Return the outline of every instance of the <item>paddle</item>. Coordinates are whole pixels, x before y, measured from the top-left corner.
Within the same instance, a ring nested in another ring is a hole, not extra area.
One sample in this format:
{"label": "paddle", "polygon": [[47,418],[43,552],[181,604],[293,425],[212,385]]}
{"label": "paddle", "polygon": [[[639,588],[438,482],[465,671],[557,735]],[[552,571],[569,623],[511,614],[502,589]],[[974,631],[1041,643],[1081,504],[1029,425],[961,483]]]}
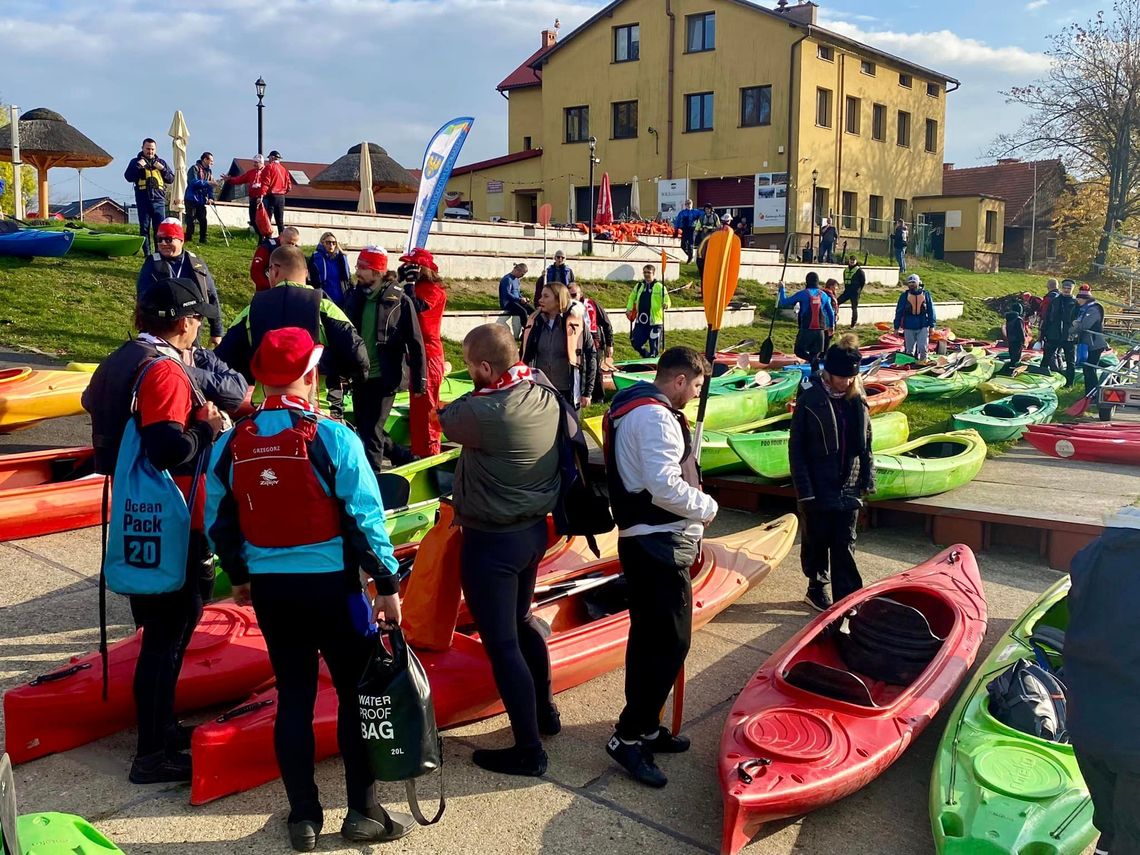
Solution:
{"label": "paddle", "polygon": [[864,374],[864,380],[871,378],[877,373],[882,366],[884,361],[884,357],[876,358]]}
{"label": "paddle", "polygon": [[978,358],[972,354],[963,354],[960,358],[956,360],[937,376],[942,379],[948,379],[952,377],[960,371],[972,368],[978,365]]}
{"label": "paddle", "polygon": [[744,339],[736,344],[721,348],[719,352],[724,353],[728,353],[732,352],[755,345],[756,341],[753,339]]}
{"label": "paddle", "polygon": [[[774,346],[772,335],[779,307],[777,298],[773,308],[768,334],[759,351],[759,364],[764,365],[769,364],[774,353]],[[784,259],[779,282],[784,283],[788,261],[790,245],[793,235],[789,234],[786,239],[784,249]]]}
{"label": "paddle", "polygon": [[542,269],[544,277],[547,269],[547,229],[550,223],[552,215],[552,203],[545,203],[539,207],[538,214],[538,221],[543,230],[543,262]]}

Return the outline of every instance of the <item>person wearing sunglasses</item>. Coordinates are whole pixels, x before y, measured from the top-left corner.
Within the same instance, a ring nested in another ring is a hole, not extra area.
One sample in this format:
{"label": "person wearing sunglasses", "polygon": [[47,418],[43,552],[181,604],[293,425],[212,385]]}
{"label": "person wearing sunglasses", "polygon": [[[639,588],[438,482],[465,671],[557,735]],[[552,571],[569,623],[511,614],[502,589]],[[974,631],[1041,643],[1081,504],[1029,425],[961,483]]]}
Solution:
{"label": "person wearing sunglasses", "polygon": [[342,250],[334,233],[328,231],[321,236],[319,245],[308,259],[309,282],[312,286],[323,290],[330,300],[343,310],[346,306],[347,295],[351,284],[351,274],[347,257]]}
{"label": "person wearing sunglasses", "polygon": [[[195,254],[184,249],[184,231],[182,223],[178,218],[170,217],[163,220],[157,228],[157,251],[147,255],[138,275],[136,286],[136,298],[141,298],[149,286],[161,280],[173,278],[185,278],[195,283],[206,302],[220,310],[220,304],[214,279],[205,262]],[[209,333],[211,345],[216,346],[222,339],[224,328],[219,311],[209,318]]]}

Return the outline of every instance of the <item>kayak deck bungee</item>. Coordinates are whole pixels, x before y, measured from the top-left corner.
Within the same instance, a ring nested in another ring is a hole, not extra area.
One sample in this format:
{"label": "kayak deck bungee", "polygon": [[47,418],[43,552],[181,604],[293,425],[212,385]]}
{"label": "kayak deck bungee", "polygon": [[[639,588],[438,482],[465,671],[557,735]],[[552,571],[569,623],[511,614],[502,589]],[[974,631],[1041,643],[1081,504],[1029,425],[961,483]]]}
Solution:
{"label": "kayak deck bungee", "polygon": [[[533,613],[552,628],[548,641],[555,692],[561,692],[623,665],[629,618],[618,589],[608,587],[599,578],[620,578],[620,562],[612,559],[585,565],[573,576],[593,591],[571,591],[545,603],[537,602]],[[273,748],[275,692],[267,689],[251,698],[239,708],[194,730],[192,752],[194,759],[191,804],[200,804],[271,781],[279,775]],[[792,548],[797,525],[794,515],[788,515],[739,534],[704,540],[701,557],[693,568],[693,626],[698,629],[764,579]],[[470,627],[460,627],[449,650],[417,652],[431,684],[436,719],[440,727],[448,727],[494,715],[503,710],[484,649]],[[336,694],[326,673],[322,671],[314,718],[318,760],[336,752]]]}
{"label": "kayak deck bungee", "polygon": [[1099,434],[1078,430],[1061,432],[1048,430],[1038,430],[1036,426],[1030,426],[1023,435],[1024,439],[1040,451],[1054,457],[1080,461],[1140,465],[1140,434],[1133,431]]}
{"label": "kayak deck bungee", "polygon": [[0,541],[4,541],[66,531],[100,524],[103,478],[94,474],[94,451],[89,448],[70,448],[0,456]]}
{"label": "kayak deck bungee", "polygon": [[[727,435],[727,443],[752,472],[770,481],[785,481],[792,477],[788,453],[789,431],[785,429],[735,433]],[[900,412],[889,412],[872,417],[872,451],[881,451],[894,448],[908,441],[909,435],[909,423],[906,415]]]}
{"label": "kayak deck bungee", "polygon": [[49,370],[26,367],[0,369],[0,434],[26,428],[47,419],[85,414],[80,399],[91,381],[91,374],[83,371]]}
{"label": "kayak deck bungee", "polygon": [[905,378],[909,397],[917,397],[955,398],[976,388],[982,383],[990,379],[996,369],[996,361],[989,358],[977,359],[977,364],[969,367],[954,371],[950,376],[940,376],[936,373],[913,374]]}
{"label": "kayak deck bungee", "polygon": [[[1067,597],[1071,580],[1066,576],[1053,585],[1019,618],[976,671],[950,717],[939,746],[930,784],[929,809],[936,851],[945,855],[1019,855],[1039,852],[1054,855],[1079,855],[1097,838],[1091,801],[1071,745],[1048,741],[1008,727],[990,715],[986,685],[1020,659],[1035,660],[1030,638],[1044,628],[1063,633],[1068,627]],[[1063,653],[1046,642],[1040,645],[1055,667],[1063,663]]]}
{"label": "kayak deck bungee", "polygon": [[957,689],[978,653],[987,626],[987,606],[975,557],[968,547],[959,543],[919,566],[856,591],[813,619],[766,661],[737,696],[723,729],[717,766],[724,806],[721,854],[736,855],[765,823],[807,813],[858,791],[888,768],[918,736]]}
{"label": "kayak deck bungee", "polygon": [[1057,398],[1051,393],[1019,393],[974,407],[954,415],[951,422],[953,430],[972,429],[977,431],[987,443],[1005,442],[1019,438],[1030,425],[1039,424],[1049,421],[1057,409]]}
{"label": "kayak deck bungee", "polygon": [[874,455],[877,489],[868,497],[869,501],[912,498],[935,495],[953,489],[971,481],[979,472],[986,459],[987,446],[978,433],[972,429],[934,434],[913,439],[898,447]]}

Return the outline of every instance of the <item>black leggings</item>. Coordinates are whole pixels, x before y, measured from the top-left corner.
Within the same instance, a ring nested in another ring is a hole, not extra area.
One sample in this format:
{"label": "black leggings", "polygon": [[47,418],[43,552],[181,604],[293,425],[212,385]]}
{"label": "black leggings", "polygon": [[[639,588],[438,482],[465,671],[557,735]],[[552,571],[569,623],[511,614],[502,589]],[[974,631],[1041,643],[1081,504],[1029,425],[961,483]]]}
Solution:
{"label": "black leggings", "polygon": [[461,555],[461,576],[463,593],[492,666],[494,676],[514,733],[516,746],[535,749],[541,745],[537,720],[538,706],[548,707],[553,704],[550,658],[544,635],[530,611],[539,563],[547,548],[547,522],[543,518],[525,530],[512,532],[486,531],[464,528]]}
{"label": "black leggings", "polygon": [[290,578],[279,575],[252,577],[251,594],[256,616],[266,642],[278,693],[274,733],[275,751],[291,810],[289,823],[303,820],[324,821],[314,774],[315,739],[312,725],[318,686],[319,656],[325,660],[338,696],[337,739],[344,766],[348,807],[367,814],[371,804],[370,790],[374,780],[368,764],[361,735],[357,687],[371,654],[372,642],[355,627],[350,606],[364,607],[360,593],[350,594],[341,575],[324,573]]}
{"label": "black leggings", "polygon": [[394,390],[387,389],[380,377],[357,382],[354,387],[353,396],[353,411],[356,430],[364,444],[366,455],[373,470],[377,475],[381,474],[383,459],[386,453],[391,461],[394,443],[386,433],[385,426],[392,409],[396,394]]}
{"label": "black leggings", "polygon": [[815,502],[801,502],[798,509],[801,521],[801,566],[810,590],[822,590],[830,581],[833,598],[837,601],[862,587],[862,580],[855,560],[854,547],[858,510],[817,509],[812,507]]}
{"label": "black leggings", "polygon": [[[520,323],[519,332],[515,337],[521,340],[521,332],[525,327],[531,313],[523,302],[516,301],[511,301],[501,310],[510,318],[518,318]],[[512,325],[513,332],[513,322],[509,321]]]}
{"label": "black leggings", "polygon": [[[845,302],[850,302],[851,306],[851,327],[858,325],[858,310],[860,299],[860,291],[854,291],[852,292],[846,291],[838,297],[838,305],[842,305]],[[838,324],[838,310],[836,314]]]}
{"label": "black leggings", "polygon": [[814,369],[820,357],[825,351],[826,334],[824,330],[799,329],[795,340],[794,349],[794,354],[807,362],[811,363]]}
{"label": "black leggings", "polygon": [[199,243],[206,243],[207,235],[207,209],[205,205],[199,205],[187,201],[185,215],[185,234],[186,242],[192,242],[195,224],[197,223],[199,227]]}
{"label": "black leggings", "polygon": [[263,203],[266,211],[274,221],[277,229],[277,234],[280,235],[284,227],[285,194],[277,194],[267,193],[263,198]]}

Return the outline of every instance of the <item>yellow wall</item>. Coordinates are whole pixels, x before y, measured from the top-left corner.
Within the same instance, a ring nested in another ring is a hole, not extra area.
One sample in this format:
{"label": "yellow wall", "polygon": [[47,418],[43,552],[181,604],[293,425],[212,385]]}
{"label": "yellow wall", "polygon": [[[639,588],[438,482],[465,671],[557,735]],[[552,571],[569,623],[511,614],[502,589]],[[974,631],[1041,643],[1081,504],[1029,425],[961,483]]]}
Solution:
{"label": "yellow wall", "polygon": [[[463,199],[471,201],[473,215],[476,220],[489,220],[493,215],[510,220],[535,222],[530,210],[530,205],[520,200],[516,190],[532,190],[541,188],[542,157],[526,160],[452,177],[447,183],[447,190],[462,193]],[[500,180],[504,185],[501,193],[487,193],[487,183]],[[539,193],[537,202],[540,206],[546,200]]]}
{"label": "yellow wall", "polygon": [[[956,196],[919,199],[914,200],[914,213],[945,213],[951,211],[961,211],[961,227],[946,228],[944,248],[946,252],[971,252],[1002,253],[1004,243],[1004,210],[1005,204],[1003,200],[976,196]],[[997,213],[996,242],[985,242],[985,215],[988,210]]]}
{"label": "yellow wall", "polygon": [[542,148],[542,88],[537,86],[509,91],[508,128],[508,154],[524,150],[524,137],[531,136],[531,148]]}

